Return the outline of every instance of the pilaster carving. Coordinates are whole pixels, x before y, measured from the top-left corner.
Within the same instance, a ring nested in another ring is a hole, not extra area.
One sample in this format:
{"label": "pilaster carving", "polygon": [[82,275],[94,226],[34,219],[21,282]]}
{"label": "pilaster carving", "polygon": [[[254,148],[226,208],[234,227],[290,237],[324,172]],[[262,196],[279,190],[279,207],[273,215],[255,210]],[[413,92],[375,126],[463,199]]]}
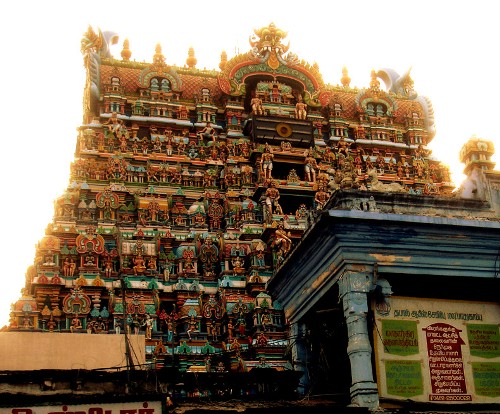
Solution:
{"label": "pilaster carving", "polygon": [[305,338],[307,328],[304,323],[292,323],[290,326],[290,337],[293,338],[292,343],[294,344],[292,348],[292,359],[294,367],[294,370],[303,372],[303,374],[299,381],[298,390],[299,394],[304,394],[309,387],[309,378],[307,373],[308,355],[306,347]]}
{"label": "pilaster carving", "polygon": [[377,384],[374,382],[371,358],[372,350],[368,334],[366,315],[368,311],[367,293],[372,289],[372,281],[371,276],[365,273],[357,273],[349,271],[343,275],[339,281],[339,296],[343,303],[344,315],[346,320],[348,335],[348,343],[347,352],[349,356],[351,367],[351,401],[352,405],[374,409],[379,406]]}

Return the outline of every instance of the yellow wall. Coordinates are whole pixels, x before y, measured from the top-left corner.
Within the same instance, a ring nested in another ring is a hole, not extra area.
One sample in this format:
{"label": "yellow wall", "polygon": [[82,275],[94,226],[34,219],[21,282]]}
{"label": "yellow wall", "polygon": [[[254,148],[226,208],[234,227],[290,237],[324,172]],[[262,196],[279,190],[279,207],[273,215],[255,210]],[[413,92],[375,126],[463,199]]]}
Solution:
{"label": "yellow wall", "polygon": [[[52,369],[81,369],[85,370],[107,368],[114,371],[118,367],[126,367],[124,335],[106,334],[66,333],[7,332],[0,332],[0,371],[14,371]],[[130,335],[131,353],[135,364],[145,364],[145,335]]]}

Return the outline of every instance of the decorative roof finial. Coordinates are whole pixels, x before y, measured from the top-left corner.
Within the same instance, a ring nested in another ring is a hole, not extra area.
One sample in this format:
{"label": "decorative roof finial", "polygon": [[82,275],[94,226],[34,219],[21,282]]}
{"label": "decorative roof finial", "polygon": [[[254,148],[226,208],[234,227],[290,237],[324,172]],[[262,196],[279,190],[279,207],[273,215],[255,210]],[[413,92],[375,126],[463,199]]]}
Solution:
{"label": "decorative roof finial", "polygon": [[219,64],[219,68],[222,70],[224,70],[225,67],[227,62],[227,55],[226,51],[223,50],[221,53],[220,58],[221,59]]}
{"label": "decorative roof finial", "polygon": [[372,69],[371,74],[370,88],[374,91],[379,91],[380,89],[380,82],[377,78],[376,70]]}
{"label": "decorative roof finial", "polygon": [[163,54],[162,53],[162,48],[160,43],[158,43],[155,48],[155,54],[153,57],[153,63],[158,64],[164,64],[165,60],[165,58]]}
{"label": "decorative roof finial", "polygon": [[129,48],[129,42],[128,38],[126,38],[123,43],[123,48],[121,52],[121,56],[124,61],[129,61],[132,53],[130,49]]}
{"label": "decorative roof finial", "polygon": [[104,40],[100,31],[99,30],[98,35],[89,24],[87,31],[83,36],[81,40],[81,49],[82,55],[89,51],[93,51],[98,52],[102,47],[104,43]]}
{"label": "decorative roof finial", "polygon": [[195,52],[193,47],[191,46],[188,51],[188,58],[186,59],[186,63],[189,68],[193,68],[196,66],[197,60],[195,56]]}
{"label": "decorative roof finial", "polygon": [[345,65],[342,69],[342,73],[341,82],[343,86],[344,87],[346,88],[350,86],[350,83],[351,79],[348,74],[348,71]]}

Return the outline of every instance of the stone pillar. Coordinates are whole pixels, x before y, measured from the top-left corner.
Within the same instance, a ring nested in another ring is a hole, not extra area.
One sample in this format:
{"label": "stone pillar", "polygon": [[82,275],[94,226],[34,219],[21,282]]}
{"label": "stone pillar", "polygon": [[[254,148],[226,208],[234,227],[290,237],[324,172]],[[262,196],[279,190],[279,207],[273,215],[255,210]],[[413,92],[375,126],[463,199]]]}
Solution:
{"label": "stone pillar", "polygon": [[308,351],[305,337],[307,328],[305,324],[298,322],[290,323],[290,341],[293,345],[292,350],[292,356],[293,366],[295,371],[301,371],[303,374],[299,381],[299,384],[297,390],[300,395],[304,395],[307,391],[309,387],[309,379],[307,367],[309,354]]}
{"label": "stone pillar", "polygon": [[339,297],[343,304],[344,314],[346,319],[348,338],[348,343],[347,352],[349,356],[351,368],[351,385],[350,392],[352,405],[374,409],[378,408],[379,405],[377,385],[373,379],[372,358],[372,347],[369,339],[366,316],[368,311],[368,304],[367,295],[372,287],[372,281],[369,274],[346,271],[339,281]]}

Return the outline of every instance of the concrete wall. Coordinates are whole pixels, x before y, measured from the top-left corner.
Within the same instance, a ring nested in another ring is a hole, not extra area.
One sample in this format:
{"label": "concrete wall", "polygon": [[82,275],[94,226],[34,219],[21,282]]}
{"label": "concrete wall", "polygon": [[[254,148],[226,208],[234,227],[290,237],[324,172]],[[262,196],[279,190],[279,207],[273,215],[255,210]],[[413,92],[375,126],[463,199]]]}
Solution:
{"label": "concrete wall", "polygon": [[[86,370],[108,368],[113,371],[120,367],[126,367],[125,346],[125,336],[112,334],[60,333],[14,332],[0,332],[0,371],[16,371],[50,369],[57,370],[82,369]],[[134,364],[145,364],[145,335],[129,335],[131,352]]]}

